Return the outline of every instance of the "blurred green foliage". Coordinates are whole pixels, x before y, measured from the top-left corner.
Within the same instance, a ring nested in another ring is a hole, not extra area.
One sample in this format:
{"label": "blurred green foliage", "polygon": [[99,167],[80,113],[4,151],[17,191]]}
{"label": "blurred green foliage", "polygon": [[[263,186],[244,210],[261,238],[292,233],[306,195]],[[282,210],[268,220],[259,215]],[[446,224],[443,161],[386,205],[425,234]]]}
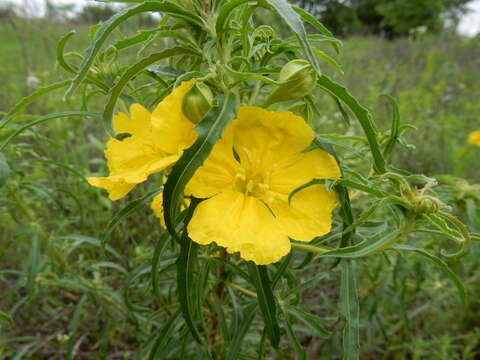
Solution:
{"label": "blurred green foliage", "polygon": [[419,30],[437,32],[442,29],[443,25],[448,21],[456,23],[460,14],[465,11],[465,5],[472,0],[350,0],[293,0],[293,2],[313,13],[317,14],[324,25],[337,35],[368,34],[384,35],[389,37],[404,36]]}

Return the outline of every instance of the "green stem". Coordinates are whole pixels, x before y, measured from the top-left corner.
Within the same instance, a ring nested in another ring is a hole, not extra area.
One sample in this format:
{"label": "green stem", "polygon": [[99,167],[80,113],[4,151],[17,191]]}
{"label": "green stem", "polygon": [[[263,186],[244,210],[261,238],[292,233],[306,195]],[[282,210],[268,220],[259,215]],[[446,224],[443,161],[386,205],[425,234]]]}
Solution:
{"label": "green stem", "polygon": [[298,250],[309,252],[316,254],[322,254],[335,249],[328,247],[319,247],[311,245],[295,243],[291,243],[292,248]]}
{"label": "green stem", "polygon": [[259,94],[261,87],[261,83],[260,81],[256,81],[254,88],[254,89],[251,96],[249,101],[249,105],[254,105],[257,98]]}
{"label": "green stem", "polygon": [[251,297],[256,298],[257,296],[258,295],[254,292],[244,288],[238,285],[234,284],[230,282],[225,282],[226,285],[247,295]]}

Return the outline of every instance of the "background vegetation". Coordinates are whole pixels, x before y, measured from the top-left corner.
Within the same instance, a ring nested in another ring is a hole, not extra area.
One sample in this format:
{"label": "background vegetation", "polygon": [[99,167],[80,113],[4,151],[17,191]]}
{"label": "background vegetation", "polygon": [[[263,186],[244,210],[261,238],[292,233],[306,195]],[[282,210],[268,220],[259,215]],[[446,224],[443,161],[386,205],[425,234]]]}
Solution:
{"label": "background vegetation", "polygon": [[[103,152],[105,136],[102,125],[92,120],[58,119],[28,130],[7,152],[12,174],[7,185],[0,189],[0,310],[9,316],[0,317],[0,359],[98,359],[145,358],[160,334],[150,332],[153,327],[177,319],[175,313],[168,319],[162,314],[175,300],[173,275],[167,270],[159,276],[158,289],[145,281],[153,256],[153,244],[159,240],[158,221],[147,207],[122,221],[108,238],[108,245],[104,250],[99,239],[123,203],[111,203],[103,193],[89,186],[83,177],[104,170]],[[324,69],[342,83],[374,113],[378,126],[386,131],[390,122],[390,107],[379,93],[389,93],[398,100],[403,121],[416,127],[405,134],[406,146],[395,154],[394,162],[397,167],[431,176],[442,175],[442,199],[456,210],[475,233],[480,231],[478,209],[480,190],[455,180],[453,176],[462,177],[472,184],[480,182],[478,163],[479,149],[465,144],[467,133],[480,128],[480,38],[468,39],[446,32],[436,36],[428,34],[391,41],[379,37],[355,36],[345,38],[342,53],[335,59],[344,66],[345,76],[332,69]],[[460,306],[453,285],[437,270],[420,258],[410,257],[391,263],[388,257],[378,256],[359,261],[361,311],[362,359],[477,359],[480,355],[480,250],[477,243],[469,257],[450,264],[465,282],[471,296],[467,309]],[[26,20],[9,14],[0,21],[0,79],[0,112],[7,112],[19,99],[40,87],[67,75],[55,65],[55,47],[59,38],[74,27],[78,31],[69,44],[69,51],[83,51],[90,36],[86,25],[54,22],[46,19]],[[337,311],[338,271],[329,271],[333,261],[322,259],[295,273],[304,281],[283,296],[296,298],[303,308],[319,316],[295,330],[300,334],[298,341],[308,349],[307,359],[338,359],[341,334],[325,335],[325,331],[334,330],[337,319],[327,318]],[[359,129],[348,125],[330,98],[317,97],[320,114],[312,124],[322,134],[360,135]],[[83,98],[71,98],[63,103],[60,89],[29,105],[27,114],[37,115],[82,108]],[[162,356],[183,351],[182,359],[197,359],[184,327],[177,324],[170,329],[178,340],[162,344]],[[256,347],[262,335],[260,321],[256,331],[247,334],[243,359],[256,359],[262,351]],[[267,354],[266,358],[294,359],[291,342],[284,340],[278,354]],[[168,270],[176,260],[166,247],[162,265]],[[122,28],[121,32],[132,33],[144,25],[135,20]],[[359,195],[354,202],[355,211],[361,211],[371,204]],[[9,136],[8,130],[1,129],[0,140]],[[303,258],[297,255],[294,264],[301,265]],[[245,295],[237,292],[236,297],[244,301]],[[108,58],[104,70],[108,76]],[[211,309],[220,306],[212,301]],[[211,346],[220,346],[212,339]]]}

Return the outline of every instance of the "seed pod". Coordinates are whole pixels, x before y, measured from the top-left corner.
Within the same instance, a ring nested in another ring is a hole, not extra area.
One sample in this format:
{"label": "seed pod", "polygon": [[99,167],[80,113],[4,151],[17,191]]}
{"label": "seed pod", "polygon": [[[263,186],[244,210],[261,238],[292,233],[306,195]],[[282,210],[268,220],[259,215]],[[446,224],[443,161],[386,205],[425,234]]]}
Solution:
{"label": "seed pod", "polygon": [[264,107],[280,102],[296,99],[305,96],[315,88],[317,79],[317,75],[310,63],[304,60],[293,60],[286,64],[282,69],[279,74],[278,80],[285,83],[278,86],[266,100],[264,104]]}
{"label": "seed pod", "polygon": [[211,91],[208,86],[203,83],[195,83],[190,89],[185,96],[183,100],[182,106],[182,110],[184,114],[191,122],[196,124],[200,122],[213,105],[213,95]]}

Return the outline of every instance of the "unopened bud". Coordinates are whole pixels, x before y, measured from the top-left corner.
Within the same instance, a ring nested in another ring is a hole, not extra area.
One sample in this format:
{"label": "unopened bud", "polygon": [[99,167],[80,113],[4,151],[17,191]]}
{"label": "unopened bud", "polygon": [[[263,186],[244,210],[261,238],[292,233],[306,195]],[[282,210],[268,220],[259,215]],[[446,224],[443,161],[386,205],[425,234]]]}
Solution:
{"label": "unopened bud", "polygon": [[440,210],[441,204],[440,200],[434,197],[425,195],[421,195],[423,196],[418,196],[414,201],[415,211],[420,214],[429,214],[438,212]]}
{"label": "unopened bud", "polygon": [[182,106],[182,110],[184,114],[191,122],[196,124],[200,122],[213,105],[213,95],[211,91],[208,86],[202,83],[195,83],[190,89],[185,96],[183,100]]}
{"label": "unopened bud", "polygon": [[293,60],[286,64],[279,73],[278,81],[285,83],[278,86],[274,91],[267,99],[264,105],[266,107],[272,104],[285,101],[296,99],[304,96],[311,92],[315,87],[317,79],[317,75],[310,63],[304,60]]}

